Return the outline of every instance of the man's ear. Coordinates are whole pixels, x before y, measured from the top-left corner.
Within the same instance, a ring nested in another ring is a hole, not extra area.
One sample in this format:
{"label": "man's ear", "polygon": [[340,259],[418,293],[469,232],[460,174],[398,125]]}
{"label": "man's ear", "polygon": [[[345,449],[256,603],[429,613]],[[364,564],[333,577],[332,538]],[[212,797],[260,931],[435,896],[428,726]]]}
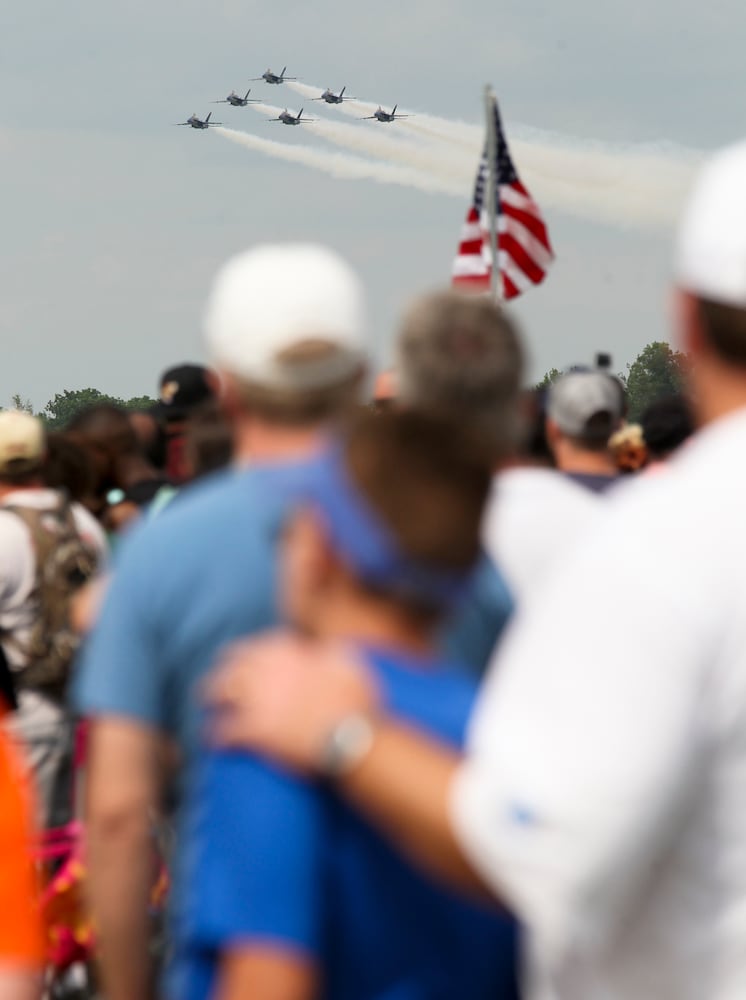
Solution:
{"label": "man's ear", "polygon": [[241,414],[245,411],[245,406],[243,403],[240,390],[235,378],[231,373],[221,372],[215,376],[219,379],[220,389],[220,393],[218,400],[220,408],[229,420]]}
{"label": "man's ear", "polygon": [[706,332],[703,327],[702,320],[697,298],[690,293],[675,287],[671,293],[670,304],[671,322],[677,345],[683,352],[694,359],[706,351]]}
{"label": "man's ear", "polygon": [[293,547],[294,555],[293,561],[296,569],[304,574],[306,584],[312,584],[316,588],[325,586],[329,580],[331,572],[337,565],[326,524],[320,513],[315,508],[308,506],[296,511],[287,526],[287,544]]}

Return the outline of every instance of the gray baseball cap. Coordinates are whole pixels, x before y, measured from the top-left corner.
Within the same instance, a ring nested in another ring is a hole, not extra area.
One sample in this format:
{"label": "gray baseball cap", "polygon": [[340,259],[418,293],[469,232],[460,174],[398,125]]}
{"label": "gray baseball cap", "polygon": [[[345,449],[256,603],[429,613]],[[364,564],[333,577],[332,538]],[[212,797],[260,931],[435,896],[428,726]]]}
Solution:
{"label": "gray baseball cap", "polygon": [[611,436],[623,417],[624,405],[623,393],[619,384],[605,372],[592,371],[569,373],[556,380],[550,388],[546,414],[559,428],[561,432],[571,437],[601,439]]}

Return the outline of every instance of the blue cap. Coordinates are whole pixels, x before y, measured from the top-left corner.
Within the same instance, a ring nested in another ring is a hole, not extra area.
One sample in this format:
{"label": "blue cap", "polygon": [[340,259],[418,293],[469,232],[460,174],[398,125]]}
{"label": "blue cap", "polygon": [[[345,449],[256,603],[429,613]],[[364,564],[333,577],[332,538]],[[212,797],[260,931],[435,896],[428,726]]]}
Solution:
{"label": "blue cap", "polygon": [[348,474],[342,449],[338,443],[333,445],[315,468],[314,474],[303,493],[303,499],[313,504],[322,516],[331,544],[361,582],[410,599],[418,599],[444,608],[456,603],[467,590],[472,576],[473,566],[464,571],[441,570],[425,564],[404,553],[388,527],[352,482]]}

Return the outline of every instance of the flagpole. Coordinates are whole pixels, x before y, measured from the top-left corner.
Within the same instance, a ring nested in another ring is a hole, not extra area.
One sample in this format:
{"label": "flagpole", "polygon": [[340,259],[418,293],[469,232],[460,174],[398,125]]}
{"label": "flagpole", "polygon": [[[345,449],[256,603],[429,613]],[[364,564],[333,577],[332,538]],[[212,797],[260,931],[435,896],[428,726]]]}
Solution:
{"label": "flagpole", "polygon": [[490,244],[492,265],[491,272],[491,297],[496,303],[501,300],[499,259],[498,254],[497,170],[496,98],[491,86],[487,85],[485,89],[485,109],[487,124],[487,197]]}

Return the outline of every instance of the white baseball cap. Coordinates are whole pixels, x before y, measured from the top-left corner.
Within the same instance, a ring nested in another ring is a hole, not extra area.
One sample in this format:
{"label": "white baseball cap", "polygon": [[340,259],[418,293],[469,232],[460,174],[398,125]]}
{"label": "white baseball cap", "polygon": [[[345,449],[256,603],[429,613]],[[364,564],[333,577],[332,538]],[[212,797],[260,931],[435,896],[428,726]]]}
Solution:
{"label": "white baseball cap", "polygon": [[704,166],[695,183],[680,226],[676,253],[675,278],[680,286],[703,298],[728,305],[746,308],[746,141],[717,152]]}
{"label": "white baseball cap", "polygon": [[[364,293],[359,277],[340,256],[326,247],[310,244],[279,244],[258,246],[231,258],[216,275],[208,301],[205,318],[205,331],[208,348],[217,367],[267,388],[292,389],[316,389],[337,384],[361,369],[365,356]],[[288,363],[283,360],[283,352],[306,343],[321,343],[334,349],[321,355],[310,351],[308,361]]]}
{"label": "white baseball cap", "polygon": [[41,420],[22,411],[7,410],[0,412],[0,474],[32,468],[39,464],[45,452],[46,440],[45,430]]}

